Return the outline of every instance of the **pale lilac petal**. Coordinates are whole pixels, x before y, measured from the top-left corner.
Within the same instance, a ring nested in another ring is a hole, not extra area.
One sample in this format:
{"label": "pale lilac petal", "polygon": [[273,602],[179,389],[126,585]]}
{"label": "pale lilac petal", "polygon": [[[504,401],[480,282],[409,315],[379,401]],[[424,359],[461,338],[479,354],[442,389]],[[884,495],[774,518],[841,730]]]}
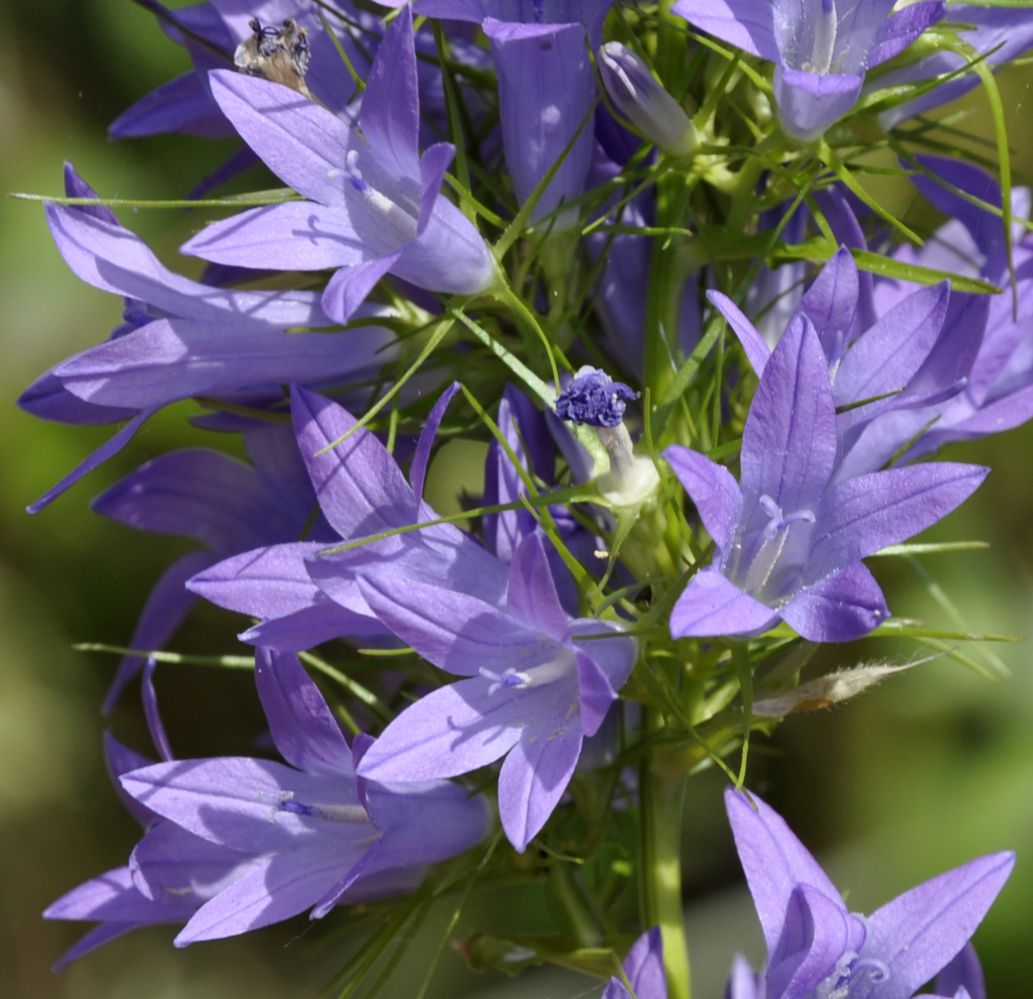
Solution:
{"label": "pale lilac petal", "polygon": [[778,61],[779,51],[775,36],[773,15],[774,5],[764,0],[678,0],[672,7],[672,12],[684,18],[695,27],[753,55],[772,61]]}
{"label": "pale lilac petal", "polygon": [[423,781],[466,773],[491,763],[507,753],[519,739],[522,726],[541,697],[539,692],[507,688],[492,690],[494,683],[490,678],[475,677],[432,691],[400,713],[364,755],[357,769],[360,775],[378,781]]}
{"label": "pale lilac petal", "polygon": [[741,482],[744,494],[756,497],[767,495],[787,514],[813,504],[828,482],[836,460],[837,440],[834,404],[828,374],[828,363],[813,326],[805,317],[798,317],[792,321],[771,355],[753,400],[744,428],[741,461]]}
{"label": "pale lilac petal", "polygon": [[535,629],[521,625],[508,614],[477,598],[451,589],[410,579],[406,586],[399,586],[390,565],[365,569],[359,581],[361,591],[372,610],[389,629],[426,659],[441,668],[455,674],[475,676],[483,669],[501,673],[510,668],[522,671],[568,660],[573,668],[573,655],[566,646]]}
{"label": "pale lilac petal", "polygon": [[455,148],[452,144],[443,142],[430,146],[420,159],[419,167],[422,196],[417,231],[422,234],[428,226],[433,211],[439,200],[439,193],[446,173],[455,155]]}
{"label": "pale lilac petal", "polygon": [[821,75],[778,65],[774,77],[774,92],[783,129],[792,137],[805,141],[816,139],[851,109],[859,97],[864,80],[863,74]]}
{"label": "pale lilac petal", "polygon": [[837,893],[830,897],[810,885],[801,884],[791,892],[785,914],[785,921],[777,945],[771,953],[765,978],[767,993],[772,996],[805,996],[836,970],[838,960],[863,936],[863,924],[848,913]]}
{"label": "pale lilac petal", "polygon": [[518,852],[522,852],[543,826],[559,802],[569,782],[579,757],[583,738],[580,725],[569,723],[548,731],[525,731],[504,762],[500,772],[498,789],[500,818],[507,837]]}
{"label": "pale lilac petal", "polygon": [[795,313],[806,315],[814,326],[830,364],[840,359],[842,348],[848,341],[857,315],[859,291],[859,280],[858,271],[852,255],[846,247],[841,247],[822,269],[802,298]]}
{"label": "pale lilac petal", "polygon": [[319,588],[312,582],[306,567],[306,558],[324,548],[326,544],[317,542],[301,542],[258,548],[226,559],[200,572],[188,581],[188,589],[218,606],[257,618],[269,618],[283,616],[312,606],[320,594]]}
{"label": "pale lilac petal", "polygon": [[661,933],[658,927],[653,927],[638,938],[623,961],[624,970],[632,987],[639,999],[666,999],[667,995],[666,975],[663,960],[663,946]]}
{"label": "pale lilac petal", "polygon": [[278,387],[285,383],[322,383],[346,377],[358,379],[372,373],[387,360],[391,353],[383,350],[396,339],[387,329],[373,327],[353,329],[341,334],[265,332],[245,322],[199,322],[191,320],[157,320],[126,335],[93,348],[59,366],[55,372],[69,390],[90,403],[138,408],[157,407],[190,396],[211,395],[264,386]]}
{"label": "pale lilac petal", "polygon": [[347,781],[330,780],[324,775],[307,775],[272,761],[238,757],[165,762],[123,775],[120,783],[134,798],[189,832],[217,844],[254,853],[295,849],[298,843],[328,836],[331,840],[367,837],[370,828],[367,815],[355,797],[354,786]]}
{"label": "pale lilac petal", "polygon": [[670,628],[673,637],[734,635],[758,633],[772,626],[778,618],[772,609],[741,590],[715,569],[709,568],[696,573],[690,580],[671,612]]}
{"label": "pale lilac petal", "polygon": [[983,857],[931,879],[895,899],[872,914],[869,920],[869,939],[864,952],[876,954],[891,967],[888,981],[883,987],[886,999],[906,999],[944,967],[962,948],[975,931],[1012,871],[1015,859],[1014,853],[1004,852]]}
{"label": "pale lilac petal", "polygon": [[867,568],[860,562],[828,579],[799,591],[790,601],[779,609],[780,616],[803,637],[815,642],[840,642],[853,640],[873,630],[890,615],[881,589]]}
{"label": "pale lilac petal", "polygon": [[736,955],[724,999],[764,999],[765,993],[760,980],[747,961],[740,955]]}
{"label": "pale lilac petal", "polygon": [[[207,552],[191,552],[176,561],[164,571],[148,596],[128,644],[130,648],[144,650],[162,650],[180,625],[197,599],[186,588],[187,581],[213,564],[215,557]],[[114,678],[105,696],[102,709],[106,715],[113,710],[125,687],[139,672],[143,665],[143,659],[136,656],[126,656],[120,662]]]}
{"label": "pale lilac petal", "polygon": [[314,201],[294,201],[251,209],[208,226],[181,246],[181,252],[218,263],[252,268],[290,271],[329,269],[360,264],[369,258],[370,250],[356,232],[345,209],[340,206],[327,207]]}
{"label": "pale lilac petal", "polygon": [[841,406],[903,389],[925,361],[937,338],[946,316],[950,292],[948,282],[915,291],[888,312],[861,336],[844,357],[835,376],[834,391],[837,403]]}
{"label": "pale lilac petal", "polygon": [[753,370],[758,376],[762,375],[771,353],[770,349],[759,332],[730,298],[718,291],[711,290],[706,293],[707,300],[717,308],[739,340]]}
{"label": "pale lilac petal", "polygon": [[386,30],[367,78],[359,119],[361,130],[378,159],[387,160],[399,175],[416,176],[419,169],[418,141],[419,137],[419,94],[411,8],[407,4]]}
{"label": "pale lilac petal", "polygon": [[140,428],[155,412],[151,408],[138,414],[54,486],[25,508],[31,515],[40,512],[77,482],[123,449],[135,435]]}
{"label": "pale lilac petal", "polygon": [[607,675],[589,655],[579,650],[576,656],[576,662],[580,708],[581,728],[585,736],[593,736],[599,731],[613,703],[617,698],[617,694]]}
{"label": "pale lilac petal", "polygon": [[287,762],[299,769],[311,773],[327,772],[345,778],[351,775],[351,752],[337,722],[318,689],[295,656],[258,648],[255,659],[255,678],[258,691],[276,748]]}
{"label": "pale lilac petal", "polygon": [[542,535],[538,532],[525,536],[514,552],[510,566],[507,608],[518,620],[531,627],[540,629],[543,633],[558,642],[565,642],[569,635],[568,617],[560,602]]}
{"label": "pale lilac petal", "polygon": [[824,495],[817,520],[821,534],[816,534],[807,573],[829,574],[852,565],[868,555],[913,536],[947,515],[973,493],[987,475],[988,469],[960,463],[929,463],[872,473],[837,483]]}
{"label": "pale lilac petal", "polygon": [[342,204],[344,181],[341,173],[352,132],[345,121],[290,88],[269,81],[228,70],[218,70],[209,73],[209,82],[214,99],[241,136],[275,174],[289,186],[305,197],[326,205]]}
{"label": "pale lilac petal", "polygon": [[818,863],[800,842],[779,815],[755,795],[747,798],[745,794],[727,790],[725,794],[725,803],[736,846],[761,924],[769,954],[775,952],[793,892],[798,885],[808,885],[831,901],[839,901],[843,913],[847,911],[837,890]]}
{"label": "pale lilac petal", "polygon": [[264,857],[257,861],[250,871],[235,881],[198,910],[175,939],[175,945],[181,947],[203,940],[221,939],[287,919],[315,905],[338,876],[361,858],[363,847],[344,842],[336,846],[324,844],[318,849],[314,848]]}
{"label": "pale lilac petal", "polygon": [[[623,687],[636,661],[638,648],[634,638],[622,637],[620,628],[611,623],[602,622],[597,619],[581,618],[570,623],[573,642],[576,649],[591,658],[604,675],[613,691],[618,691]],[[579,636],[598,635],[610,631],[614,638],[583,638],[579,640]]]}
{"label": "pale lilac petal", "polygon": [[343,266],[333,275],[323,293],[321,303],[328,316],[341,323],[347,323],[362,304],[381,278],[391,270],[399,259],[400,253],[391,253],[362,262]]}
{"label": "pale lilac petal", "polygon": [[727,469],[699,453],[677,445],[673,445],[665,450],[664,455],[694,504],[705,527],[719,550],[723,552],[729,549],[742,508],[742,496],[737,482]]}

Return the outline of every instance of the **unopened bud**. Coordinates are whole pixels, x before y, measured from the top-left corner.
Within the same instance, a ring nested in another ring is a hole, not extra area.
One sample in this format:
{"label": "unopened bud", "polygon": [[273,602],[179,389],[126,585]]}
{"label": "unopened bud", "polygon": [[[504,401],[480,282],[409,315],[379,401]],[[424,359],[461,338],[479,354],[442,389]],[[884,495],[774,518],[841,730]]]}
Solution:
{"label": "unopened bud", "polygon": [[696,129],[683,109],[653,76],[643,61],[620,42],[609,42],[600,47],[598,64],[603,83],[612,102],[624,117],[648,139],[664,151],[673,156],[685,156],[691,153],[697,144]]}

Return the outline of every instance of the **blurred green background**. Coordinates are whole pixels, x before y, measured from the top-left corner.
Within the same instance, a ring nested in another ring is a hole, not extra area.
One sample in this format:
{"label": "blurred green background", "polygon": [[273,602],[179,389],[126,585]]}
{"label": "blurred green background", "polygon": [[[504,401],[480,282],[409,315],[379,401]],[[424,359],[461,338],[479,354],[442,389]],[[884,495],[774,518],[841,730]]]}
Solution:
{"label": "blurred green background", "polygon": [[[0,453],[8,484],[0,495],[0,633],[4,637],[0,708],[0,935],[4,972],[0,993],[19,997],[272,996],[315,994],[349,953],[346,913],[315,934],[302,919],[235,940],[174,951],[169,928],[142,931],[106,947],[55,977],[48,968],[84,927],[42,922],[39,911],[74,884],[124,862],[138,832],[116,803],[102,766],[98,707],[114,660],[71,652],[73,641],[126,642],[142,600],[158,574],[184,545],[134,533],[90,515],[87,500],[149,457],[180,443],[208,443],[200,432],[184,429],[188,407],[174,408],[152,423],[124,453],[34,519],[23,508],[107,436],[108,428],[69,428],[33,420],[13,407],[14,397],[47,366],[102,339],[119,318],[119,302],[80,283],[66,270],[51,242],[39,206],[5,199],[0,208],[0,297],[5,309],[2,383],[8,414],[0,424]],[[928,663],[844,709],[788,723],[773,742],[756,750],[753,782],[823,860],[854,908],[868,912],[903,889],[981,853],[1011,847],[1019,852],[1018,868],[977,938],[994,999],[1030,996],[1028,961],[1033,904],[1033,677],[1025,644],[994,648],[1013,676],[994,686],[947,658]],[[185,55],[164,40],[152,17],[127,0],[51,0],[33,5],[4,2],[5,58],[0,65],[0,190],[58,193],[65,157],[106,196],[179,197],[228,154],[231,146],[172,138],[113,144],[105,139],[106,124],[137,97],[185,68]],[[976,498],[933,533],[939,538],[986,539],[990,551],[936,557],[925,562],[972,630],[1024,635],[1030,631],[1033,540],[1030,497],[1033,426],[978,445],[953,449],[951,457],[990,464],[994,472]],[[687,809],[686,850],[690,932],[701,999],[718,995],[734,949],[759,957],[759,937],[719,805],[720,782],[711,775],[695,782]],[[175,750],[184,757],[246,750],[261,720],[250,678],[183,667],[159,672],[159,693]],[[468,975],[457,955],[445,952],[437,995],[571,998],[599,993],[583,978],[548,972],[515,983]],[[1004,80],[1019,182],[1033,181],[1029,70],[1011,70]],[[874,567],[897,613],[944,621],[928,587],[907,567],[881,560]],[[543,907],[535,886],[504,900],[475,902],[463,920],[461,930],[530,926]],[[201,224],[201,215],[167,211],[120,214],[171,262],[175,247]],[[201,609],[175,647],[231,651],[238,620]],[[410,945],[411,974],[403,970],[385,995],[406,997],[448,915],[444,909]],[[860,658],[904,657],[914,650],[873,642],[828,654],[829,664],[849,665]],[[144,749],[147,740],[129,699],[112,724],[118,736]],[[987,117],[976,94],[968,125],[984,129]],[[886,194],[903,213],[912,196],[899,188]],[[195,260],[176,264],[195,275]]]}

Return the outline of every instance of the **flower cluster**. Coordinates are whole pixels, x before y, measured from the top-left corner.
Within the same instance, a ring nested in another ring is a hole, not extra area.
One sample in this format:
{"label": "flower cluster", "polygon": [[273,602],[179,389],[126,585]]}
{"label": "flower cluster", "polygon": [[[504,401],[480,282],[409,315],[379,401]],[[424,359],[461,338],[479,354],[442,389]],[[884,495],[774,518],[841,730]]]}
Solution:
{"label": "flower cluster", "polygon": [[[721,764],[792,713],[845,700],[895,670],[852,665],[849,641],[900,629],[865,558],[893,552],[958,508],[984,482],[986,467],[927,458],[946,444],[1007,430],[1033,417],[1033,253],[1027,193],[950,151],[924,113],[953,100],[1033,45],[1033,12],[919,0],[678,0],[672,5],[617,5],[608,0],[422,0],[354,6],[346,0],[211,0],[175,10],[147,2],[193,69],[143,98],[110,126],[115,138],[171,132],[240,139],[238,152],[190,196],[206,195],[183,254],[206,262],[199,281],[167,267],[71,167],[44,213],[62,258],[80,279],[122,300],[124,320],[105,340],[45,372],[19,399],[30,414],[71,424],[120,424],[114,435],[28,508],[39,512],[121,450],[159,409],[192,400],[191,423],[213,443],[159,454],[97,496],[92,509],[133,529],[187,537],[198,545],[168,568],[143,605],[103,706],[108,716],[137,682],[158,762],[105,736],[115,789],[144,830],[127,863],[71,890],[45,916],[98,923],[61,963],[142,925],[176,924],[179,947],[349,905],[491,887],[515,876],[571,882],[558,935],[486,946],[472,937],[459,948],[479,965],[510,970],[514,952],[610,978],[604,996],[687,999],[689,982],[679,891],[682,783],[705,764]],[[866,917],[856,916],[782,820],[760,800],[729,789],[725,805],[769,949],[760,977],[738,958],[727,990],[731,999],[908,999],[935,979],[936,995],[978,999],[984,986],[969,940],[1012,868],[1012,854],[992,854],[927,882]],[[179,631],[196,600],[227,610],[225,640],[245,643],[277,760],[249,755],[175,759],[158,712],[152,677]],[[925,241],[865,189],[856,161],[876,141],[900,156],[899,181],[948,220]],[[431,491],[442,442],[479,441],[485,465]],[[804,679],[783,657],[829,642],[841,668]],[[636,863],[643,893],[635,928],[612,905]],[[216,196],[243,170],[263,172],[255,196]],[[616,957],[644,929],[623,967]]]}

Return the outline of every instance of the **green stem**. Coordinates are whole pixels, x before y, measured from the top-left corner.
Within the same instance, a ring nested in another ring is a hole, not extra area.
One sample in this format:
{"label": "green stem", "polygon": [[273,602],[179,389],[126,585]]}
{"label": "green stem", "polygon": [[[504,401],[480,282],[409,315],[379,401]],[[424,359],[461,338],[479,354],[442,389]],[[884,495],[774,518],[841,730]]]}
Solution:
{"label": "green stem", "polygon": [[[639,791],[641,818],[641,904],[644,922],[647,927],[658,926],[661,930],[669,999],[691,999],[691,981],[681,893],[681,852],[684,776],[659,772],[655,753],[648,753],[640,766]],[[662,720],[654,708],[645,712],[644,730],[649,734],[662,728]]]}

